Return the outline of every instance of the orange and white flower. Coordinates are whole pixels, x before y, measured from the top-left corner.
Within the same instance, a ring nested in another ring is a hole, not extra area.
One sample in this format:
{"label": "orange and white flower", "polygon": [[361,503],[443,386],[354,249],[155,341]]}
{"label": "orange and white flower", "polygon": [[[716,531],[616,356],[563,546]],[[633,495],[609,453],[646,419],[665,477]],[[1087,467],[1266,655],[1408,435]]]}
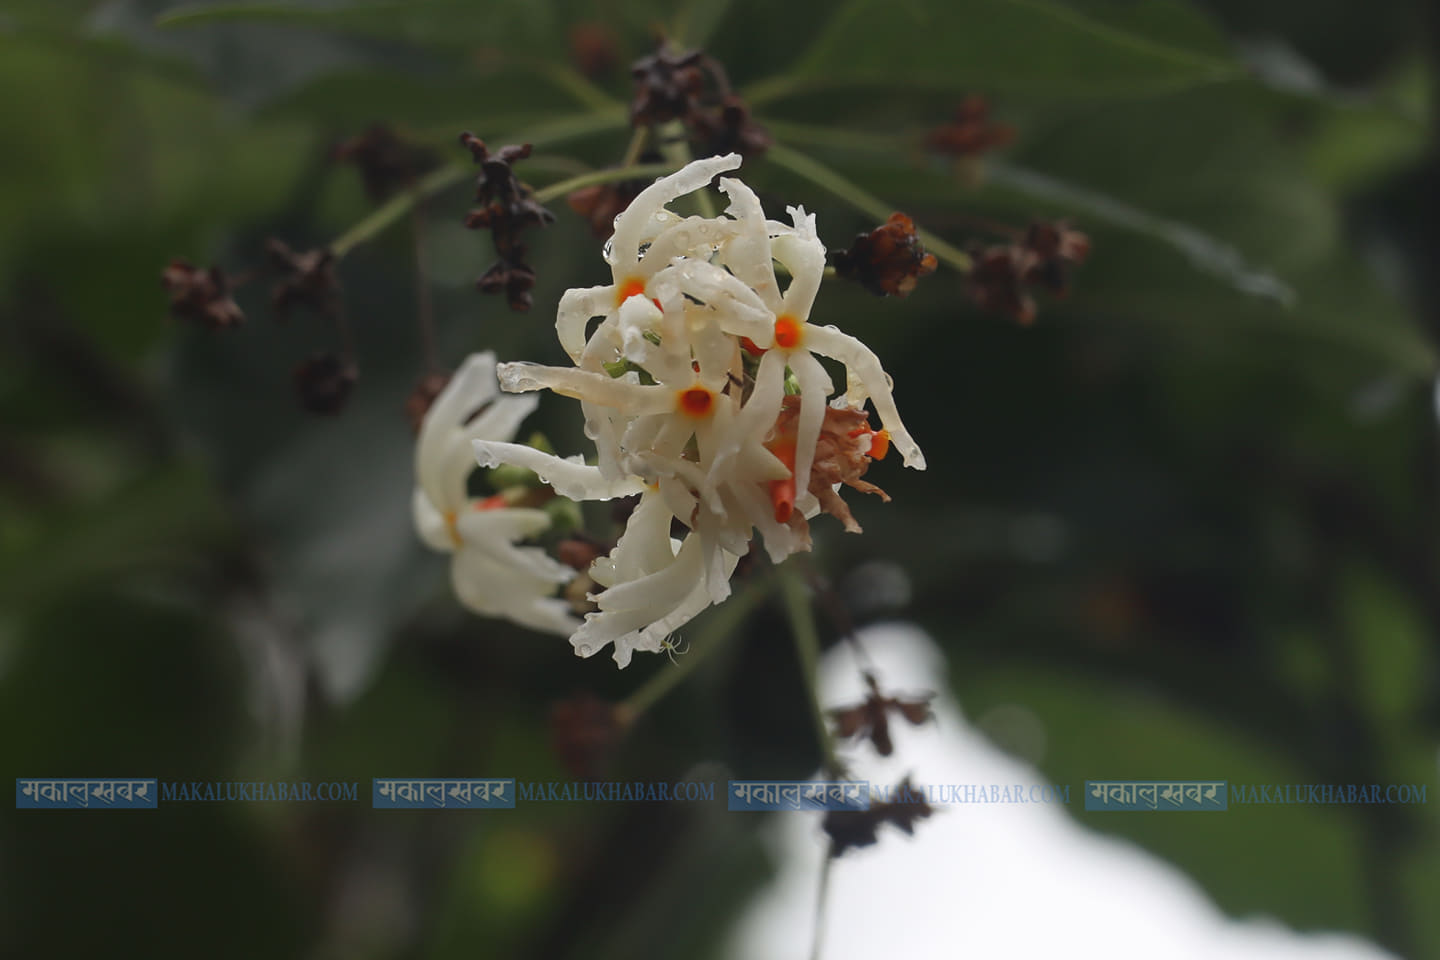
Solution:
{"label": "orange and white flower", "polygon": [[[599,607],[570,638],[578,654],[586,657],[613,643],[615,660],[624,667],[635,650],[659,651],[669,633],[730,593],[729,578],[757,528],[775,562],[810,546],[807,518],[823,510],[839,516],[850,531],[859,529],[836,491],[840,484],[879,493],[859,476],[893,442],[908,466],[924,469],[924,457],[899,418],[890,383],[876,356],[855,337],[808,322],[826,263],[813,216],[791,207],[789,224],[767,220],[755,193],[735,178],[719,181],[732,203],[724,216],[680,218],[665,205],[740,164],[735,155],[698,161],[646,188],[616,220],[616,232],[604,253],[614,272],[611,285],[567,292],[557,315],[558,338],[575,366],[559,368],[527,363],[502,364],[497,370],[502,389],[521,393],[543,389],[580,400],[598,462],[593,466],[492,439],[473,444],[481,465],[512,463],[533,469],[563,497],[600,500],[642,491],[641,500],[613,553],[594,562],[590,576],[605,589],[594,597]],[[847,392],[830,404],[834,386],[818,356],[838,360],[847,370]],[[868,398],[885,428],[873,430],[862,407]],[[674,519],[689,530],[680,541],[670,536]],[[782,289],[776,273],[777,262],[791,278]]]}

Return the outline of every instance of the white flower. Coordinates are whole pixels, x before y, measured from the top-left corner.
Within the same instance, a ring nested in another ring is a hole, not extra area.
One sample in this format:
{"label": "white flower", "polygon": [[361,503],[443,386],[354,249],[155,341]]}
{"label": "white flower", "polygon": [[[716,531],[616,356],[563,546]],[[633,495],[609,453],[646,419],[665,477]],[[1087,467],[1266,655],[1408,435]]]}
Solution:
{"label": "white flower", "polygon": [[545,511],[509,507],[495,501],[472,498],[467,491],[468,479],[476,466],[471,443],[478,439],[510,440],[538,403],[538,398],[501,396],[496,379],[494,353],[486,352],[469,356],[433,403],[422,423],[416,450],[416,485],[412,503],[417,532],[425,543],[436,550],[453,554],[451,573],[455,593],[463,605],[480,614],[505,618],[546,633],[570,634],[580,625],[565,602],[552,596],[557,585],[570,581],[575,572],[536,547],[518,547],[516,542],[539,534],[550,526]]}
{"label": "white flower", "polygon": [[[840,484],[884,495],[861,478],[872,456],[881,456],[892,439],[907,465],[923,470],[924,458],[901,422],[888,379],[875,355],[853,336],[808,322],[826,262],[812,215],[791,207],[791,224],[767,220],[755,194],[736,179],[719,181],[732,202],[725,216],[679,218],[664,205],[740,164],[733,155],[697,161],[643,191],[619,217],[605,255],[612,268],[612,284],[566,293],[557,314],[557,335],[575,366],[559,369],[525,362],[500,365],[500,386],[513,393],[546,389],[581,401],[587,435],[597,446],[595,467],[504,442],[476,441],[475,456],[486,467],[508,462],[531,468],[562,495],[577,499],[605,499],[643,491],[640,503],[612,554],[593,563],[590,576],[605,589],[594,597],[599,607],[570,638],[578,654],[587,657],[613,642],[615,660],[624,667],[635,650],[659,651],[667,634],[730,593],[729,579],[758,527],[775,562],[810,546],[807,518],[825,509],[859,532],[838,492]],[[817,356],[836,359],[847,368],[847,393],[831,406],[832,381]],[[862,406],[872,401],[885,429],[872,430]],[[670,538],[673,519],[689,529],[682,541]],[[776,261],[791,277],[783,290],[776,276]]]}

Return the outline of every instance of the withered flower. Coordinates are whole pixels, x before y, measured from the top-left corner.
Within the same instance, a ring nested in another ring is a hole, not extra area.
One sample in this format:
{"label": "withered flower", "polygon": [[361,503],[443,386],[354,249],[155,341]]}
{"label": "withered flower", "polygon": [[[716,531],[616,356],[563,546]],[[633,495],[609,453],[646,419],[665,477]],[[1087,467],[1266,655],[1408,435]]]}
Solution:
{"label": "withered flower", "polygon": [[266,243],[266,250],[273,265],[283,272],[281,279],[272,289],[271,297],[272,307],[284,318],[295,305],[308,307],[326,316],[333,315],[339,305],[340,289],[333,252],[325,247],[297,253],[280,239],[271,237]]}
{"label": "withered flower", "polygon": [[450,373],[432,372],[423,377],[406,399],[404,406],[404,412],[414,431],[418,434],[425,417],[435,400],[444,390],[450,380]]}
{"label": "withered flower", "polygon": [[925,146],[935,152],[958,158],[972,157],[1011,143],[1015,137],[1015,129],[1009,125],[993,123],[989,120],[990,107],[986,98],[980,95],[972,95],[965,98],[956,110],[951,121],[931,131],[925,139]]}
{"label": "withered flower", "polygon": [[359,170],[367,195],[374,202],[378,203],[412,185],[418,178],[438,165],[438,159],[433,150],[403,140],[386,124],[374,124],[364,133],[342,142],[333,149],[332,158],[339,162],[353,163]]}
{"label": "withered flower", "polygon": [[594,780],[603,776],[618,744],[634,719],[623,705],[602,700],[590,694],[580,694],[568,700],[555,703],[550,712],[550,730],[552,744],[569,776],[581,780]]}
{"label": "withered flower", "polygon": [[593,22],[582,22],[572,26],[568,34],[570,60],[582,75],[594,79],[610,74],[619,62],[618,42],[615,31],[606,24]]}
{"label": "withered flower", "polygon": [[727,74],[719,62],[698,50],[682,53],[673,53],[662,47],[659,51],[636,61],[632,66],[635,89],[631,105],[631,126],[654,125],[677,120],[685,124],[696,158],[734,154],[746,157],[760,155],[774,142],[767,130],[752,118],[745,102],[731,91]]}
{"label": "withered flower", "polygon": [[325,415],[336,415],[342,411],[358,378],[358,371],[353,362],[331,353],[317,353],[298,367],[294,375],[295,384],[302,406],[310,412]]}
{"label": "withered flower", "polygon": [[910,699],[883,696],[875,677],[867,672],[864,676],[870,692],[864,702],[851,707],[831,710],[830,715],[835,724],[837,737],[846,739],[860,735],[869,738],[881,756],[889,756],[894,752],[889,727],[889,713],[894,710],[913,725],[923,724],[932,717],[929,702],[935,695],[926,694]]}
{"label": "withered flower", "polygon": [[176,258],[162,271],[161,282],[169,293],[171,314],[178,320],[197,324],[212,330],[224,329],[237,326],[245,320],[244,314],[230,295],[231,285],[223,271],[218,267],[199,269],[182,258]]}
{"label": "withered flower", "polygon": [[907,296],[914,288],[919,278],[934,272],[937,266],[936,256],[926,252],[921,244],[913,221],[903,213],[896,212],[882,225],[867,233],[859,234],[848,250],[831,251],[829,257],[839,276],[856,281],[877,296]]}
{"label": "withered flower", "polygon": [[717,109],[698,112],[694,115],[692,130],[697,143],[696,156],[710,156],[734,153],[747,157],[762,155],[772,144],[773,140],[768,131],[751,117],[749,108],[741,98],[733,94],[727,94],[722,99]]}
{"label": "withered flower", "polygon": [[1023,249],[1015,246],[995,246],[987,248],[971,250],[974,265],[967,281],[967,294],[981,309],[1010,316],[1022,325],[1030,325],[1036,317],[1036,304],[1024,287]]}
{"label": "withered flower", "polygon": [[573,211],[588,221],[593,235],[598,239],[607,240],[614,234],[614,220],[647,185],[644,181],[628,180],[609,184],[595,185],[582,188],[568,195],[567,202]]}
{"label": "withered flower", "polygon": [[839,857],[849,849],[870,846],[877,842],[877,831],[882,824],[890,823],[908,835],[913,835],[915,823],[932,815],[934,811],[924,799],[923,793],[916,788],[908,776],[891,792],[897,799],[887,802],[873,802],[868,810],[851,810],[839,809],[828,812],[822,823],[822,828],[831,840],[830,857]]}
{"label": "withered flower", "polygon": [[1069,267],[1083,264],[1090,250],[1090,241],[1087,235],[1074,229],[1066,221],[1046,222],[1036,221],[1029,227],[1023,245],[1026,255],[1024,278],[1026,282],[1045,288],[1054,295],[1063,297],[1069,290]]}
{"label": "withered flower", "polygon": [[[882,459],[890,449],[888,431],[871,428],[866,410],[859,408],[826,406],[811,465],[807,489],[818,499],[822,511],[838,518],[848,533],[859,533],[863,530],[854,518],[845,501],[833,487],[840,483],[862,492],[877,494],[886,503],[891,499],[881,488],[861,479],[873,459]],[[802,398],[797,395],[783,397],[782,408],[766,447],[783,460],[792,455],[797,442]],[[792,505],[795,493],[793,475],[789,481],[774,481],[771,485],[772,498],[780,509],[783,497],[788,496]],[[803,524],[804,520],[788,510],[790,522]]]}
{"label": "withered flower", "polygon": [[492,154],[483,141],[468,132],[461,135],[460,142],[469,149],[481,170],[476,181],[476,199],[482,205],[467,216],[465,225],[472,229],[490,230],[499,259],[477,282],[477,287],[484,293],[505,293],[511,309],[522,312],[529,309],[536,274],[525,262],[526,251],[520,233],[530,226],[544,226],[554,221],[553,214],[533,199],[531,188],[517,179],[512,168],[513,162],[530,156],[531,144],[505,146]]}
{"label": "withered flower", "polygon": [[630,109],[631,126],[654,125],[677,119],[689,122],[693,114],[700,109],[709,59],[699,50],[677,54],[662,48],[655,53],[635,61],[631,69],[635,90]]}
{"label": "withered flower", "polygon": [[1019,243],[973,250],[974,267],[969,277],[968,293],[980,308],[1010,316],[1023,325],[1032,323],[1036,315],[1036,304],[1026,287],[1037,286],[1060,298],[1069,293],[1069,269],[1084,262],[1090,250],[1090,238],[1063,222],[1034,222]]}

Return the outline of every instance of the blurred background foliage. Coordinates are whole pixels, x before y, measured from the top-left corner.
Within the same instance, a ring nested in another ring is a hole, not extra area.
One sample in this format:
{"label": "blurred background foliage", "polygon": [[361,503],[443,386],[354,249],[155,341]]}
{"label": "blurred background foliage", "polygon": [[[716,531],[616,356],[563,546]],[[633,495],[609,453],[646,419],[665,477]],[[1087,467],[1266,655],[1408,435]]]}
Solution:
{"label": "blurred background foliage", "polygon": [[[551,703],[582,691],[620,699],[669,662],[656,657],[625,671],[456,608],[442,559],[419,549],[409,523],[412,436],[401,407],[419,375],[413,235],[404,220],[340,264],[361,373],[342,417],[307,416],[293,400],[292,369],[335,335],[310,316],[272,323],[261,283],[238,294],[250,322],[216,334],[174,324],[156,275],[173,255],[243,273],[273,234],[302,250],[328,242],[372,209],[355,172],[330,161],[332,144],[381,121],[459,164],[458,131],[537,146],[519,174],[537,187],[619,160],[627,142],[628,62],[653,50],[657,32],[712,53],[782,148],[744,167],[772,211],[803,202],[833,248],[876,222],[845,199],[861,190],[957,245],[1005,240],[995,225],[1069,216],[1095,244],[1067,300],[1044,299],[1033,327],[978,311],[948,266],[900,302],[829,282],[815,314],[864,338],[884,359],[930,471],[872,470],[896,502],[855,504],[865,537],[819,523],[814,565],[848,597],[854,619],[913,618],[942,645],[968,716],[1038,716],[1044,745],[999,721],[985,732],[1060,783],[1108,777],[1221,777],[1242,782],[1437,782],[1440,482],[1433,391],[1437,313],[1433,70],[1440,24],[1421,2],[1310,0],[926,0],[811,3],[522,0],[172,5],[159,0],[0,1],[0,410],[0,711],[5,767],[21,775],[360,780],[403,773],[565,778],[546,725]],[[361,805],[204,805],[135,816],[25,815],[0,834],[0,933],[21,956],[127,949],[137,955],[308,956],[707,957],[770,870],[751,821],[701,807],[523,806],[507,816],[376,815]],[[1229,912],[1366,934],[1404,957],[1440,956],[1440,838],[1432,807],[1238,808],[1218,818],[1075,817],[1135,840],[1185,869]],[[767,601],[729,630],[727,646],[636,727],[611,769],[625,779],[806,776],[819,757],[785,618]],[[464,183],[429,200],[422,219],[443,361],[491,347],[503,357],[559,361],[550,318],[561,291],[605,277],[595,240],[561,201],[557,225],[529,236],[539,281],[528,317],[472,289],[491,257],[488,238],[463,230]],[[925,151],[924,136],[976,92],[1018,133],[1013,144],[965,165]],[[584,77],[571,52],[577,25],[603,27],[614,58]],[[555,401],[536,420],[563,452],[583,449],[572,409]]]}

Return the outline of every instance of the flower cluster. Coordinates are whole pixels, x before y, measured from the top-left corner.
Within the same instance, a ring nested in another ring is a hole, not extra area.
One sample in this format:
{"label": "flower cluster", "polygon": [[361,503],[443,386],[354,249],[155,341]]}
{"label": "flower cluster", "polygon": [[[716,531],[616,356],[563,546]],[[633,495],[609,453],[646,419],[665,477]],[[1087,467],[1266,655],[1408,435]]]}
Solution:
{"label": "flower cluster", "polygon": [[519,541],[537,536],[550,526],[550,518],[544,510],[510,506],[503,495],[477,499],[468,493],[468,481],[476,466],[470,444],[477,440],[510,440],[538,403],[537,398],[499,396],[494,353],[471,354],[436,398],[422,420],[416,451],[416,486],[413,497],[414,520],[421,539],[433,549],[453,554],[451,571],[453,587],[462,604],[477,613],[509,619],[542,632],[570,634],[578,624],[565,601],[553,596],[557,587],[573,578],[575,572],[536,547],[517,546]]}
{"label": "flower cluster", "polygon": [[[837,491],[839,484],[880,493],[860,475],[893,444],[910,467],[924,469],[923,455],[902,424],[881,362],[863,343],[835,328],[808,322],[826,260],[812,215],[791,207],[789,224],[767,219],[756,195],[738,179],[719,180],[731,203],[724,216],[680,217],[666,205],[741,164],[737,154],[698,160],[645,189],[618,218],[604,256],[613,271],[611,284],[566,292],[557,315],[557,334],[573,368],[509,362],[497,368],[501,386],[512,393],[547,389],[579,400],[597,461],[594,465],[497,440],[478,440],[473,447],[482,467],[507,463],[532,469],[562,497],[599,500],[641,494],[624,534],[609,555],[595,560],[588,575],[605,589],[594,597],[598,607],[570,637],[577,654],[588,657],[613,643],[615,660],[623,668],[636,650],[659,652],[669,633],[730,593],[729,578],[757,528],[773,561],[810,547],[807,519],[823,511],[839,516],[849,530],[859,530]],[[836,360],[846,368],[846,390],[831,403],[835,388],[819,357]],[[872,427],[863,406],[872,403],[884,429]],[[684,528],[682,540],[671,539],[674,521]],[[775,264],[791,278],[782,289]]]}

